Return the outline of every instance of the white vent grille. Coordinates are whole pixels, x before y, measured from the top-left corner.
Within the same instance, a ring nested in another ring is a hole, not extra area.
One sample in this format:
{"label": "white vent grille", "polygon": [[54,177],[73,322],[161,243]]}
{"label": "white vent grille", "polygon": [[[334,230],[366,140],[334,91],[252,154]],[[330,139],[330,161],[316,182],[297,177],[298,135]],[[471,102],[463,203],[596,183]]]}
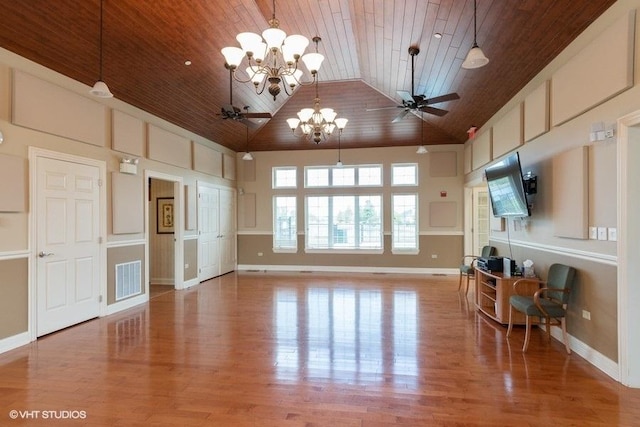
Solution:
{"label": "white vent grille", "polygon": [[136,295],[141,294],[141,260],[119,264],[115,265],[116,273],[116,278],[115,282],[116,292],[116,301]]}

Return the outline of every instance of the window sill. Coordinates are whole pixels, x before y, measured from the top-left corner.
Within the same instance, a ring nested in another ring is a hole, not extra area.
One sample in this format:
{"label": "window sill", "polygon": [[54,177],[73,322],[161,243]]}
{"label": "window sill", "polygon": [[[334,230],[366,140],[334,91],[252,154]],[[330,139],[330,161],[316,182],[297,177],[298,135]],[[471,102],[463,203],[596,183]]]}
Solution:
{"label": "window sill", "polygon": [[312,249],[306,248],[304,253],[313,254],[351,254],[360,255],[383,254],[385,250],[381,249]]}
{"label": "window sill", "polygon": [[416,255],[420,253],[420,250],[418,249],[392,249],[392,254],[397,255]]}

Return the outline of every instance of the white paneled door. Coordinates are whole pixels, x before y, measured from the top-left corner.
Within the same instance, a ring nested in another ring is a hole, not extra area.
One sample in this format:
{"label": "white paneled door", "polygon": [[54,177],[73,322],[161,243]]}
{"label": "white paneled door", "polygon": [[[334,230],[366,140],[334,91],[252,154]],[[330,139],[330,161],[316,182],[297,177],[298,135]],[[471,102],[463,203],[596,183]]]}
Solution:
{"label": "white paneled door", "polygon": [[41,336],[98,316],[100,312],[99,294],[100,290],[100,212],[100,172],[99,167],[41,157],[37,157],[36,203],[37,207],[36,233],[37,269],[36,285],[37,293],[36,334]]}
{"label": "white paneled door", "polygon": [[237,259],[236,243],[237,239],[236,220],[236,211],[235,190],[221,189],[219,194],[220,206],[220,274],[225,274],[235,270]]}
{"label": "white paneled door", "polygon": [[236,226],[236,209],[235,190],[214,188],[206,185],[198,185],[198,218],[199,240],[198,246],[199,280],[201,282],[235,270],[237,261],[236,248],[237,231]]}
{"label": "white paneled door", "polygon": [[198,257],[199,271],[198,278],[200,282],[207,280],[220,275],[220,254],[219,241],[220,237],[219,214],[219,190],[214,188],[203,185],[199,185],[198,190]]}

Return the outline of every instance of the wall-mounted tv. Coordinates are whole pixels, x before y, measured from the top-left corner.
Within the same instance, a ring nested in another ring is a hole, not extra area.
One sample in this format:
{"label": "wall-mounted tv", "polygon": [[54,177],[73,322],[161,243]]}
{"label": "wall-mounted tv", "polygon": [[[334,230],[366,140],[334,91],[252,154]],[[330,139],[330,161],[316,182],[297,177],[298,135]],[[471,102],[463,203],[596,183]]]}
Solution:
{"label": "wall-mounted tv", "polygon": [[523,217],[530,216],[531,214],[526,192],[520,163],[519,154],[516,152],[485,169],[485,173],[494,217]]}

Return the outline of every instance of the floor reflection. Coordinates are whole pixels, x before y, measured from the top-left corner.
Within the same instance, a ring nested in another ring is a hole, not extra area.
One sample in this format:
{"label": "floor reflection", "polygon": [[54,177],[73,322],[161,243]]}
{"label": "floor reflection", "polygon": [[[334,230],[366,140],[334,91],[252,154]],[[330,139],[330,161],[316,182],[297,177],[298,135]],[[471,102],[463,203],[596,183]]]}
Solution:
{"label": "floor reflection", "polygon": [[385,374],[392,374],[406,383],[406,377],[418,377],[418,298],[414,291],[395,291],[388,293],[376,290],[357,290],[353,289],[312,287],[305,290],[293,288],[275,288],[275,328],[277,341],[274,361],[278,380],[294,380],[304,377],[352,382],[367,381],[385,381]]}

